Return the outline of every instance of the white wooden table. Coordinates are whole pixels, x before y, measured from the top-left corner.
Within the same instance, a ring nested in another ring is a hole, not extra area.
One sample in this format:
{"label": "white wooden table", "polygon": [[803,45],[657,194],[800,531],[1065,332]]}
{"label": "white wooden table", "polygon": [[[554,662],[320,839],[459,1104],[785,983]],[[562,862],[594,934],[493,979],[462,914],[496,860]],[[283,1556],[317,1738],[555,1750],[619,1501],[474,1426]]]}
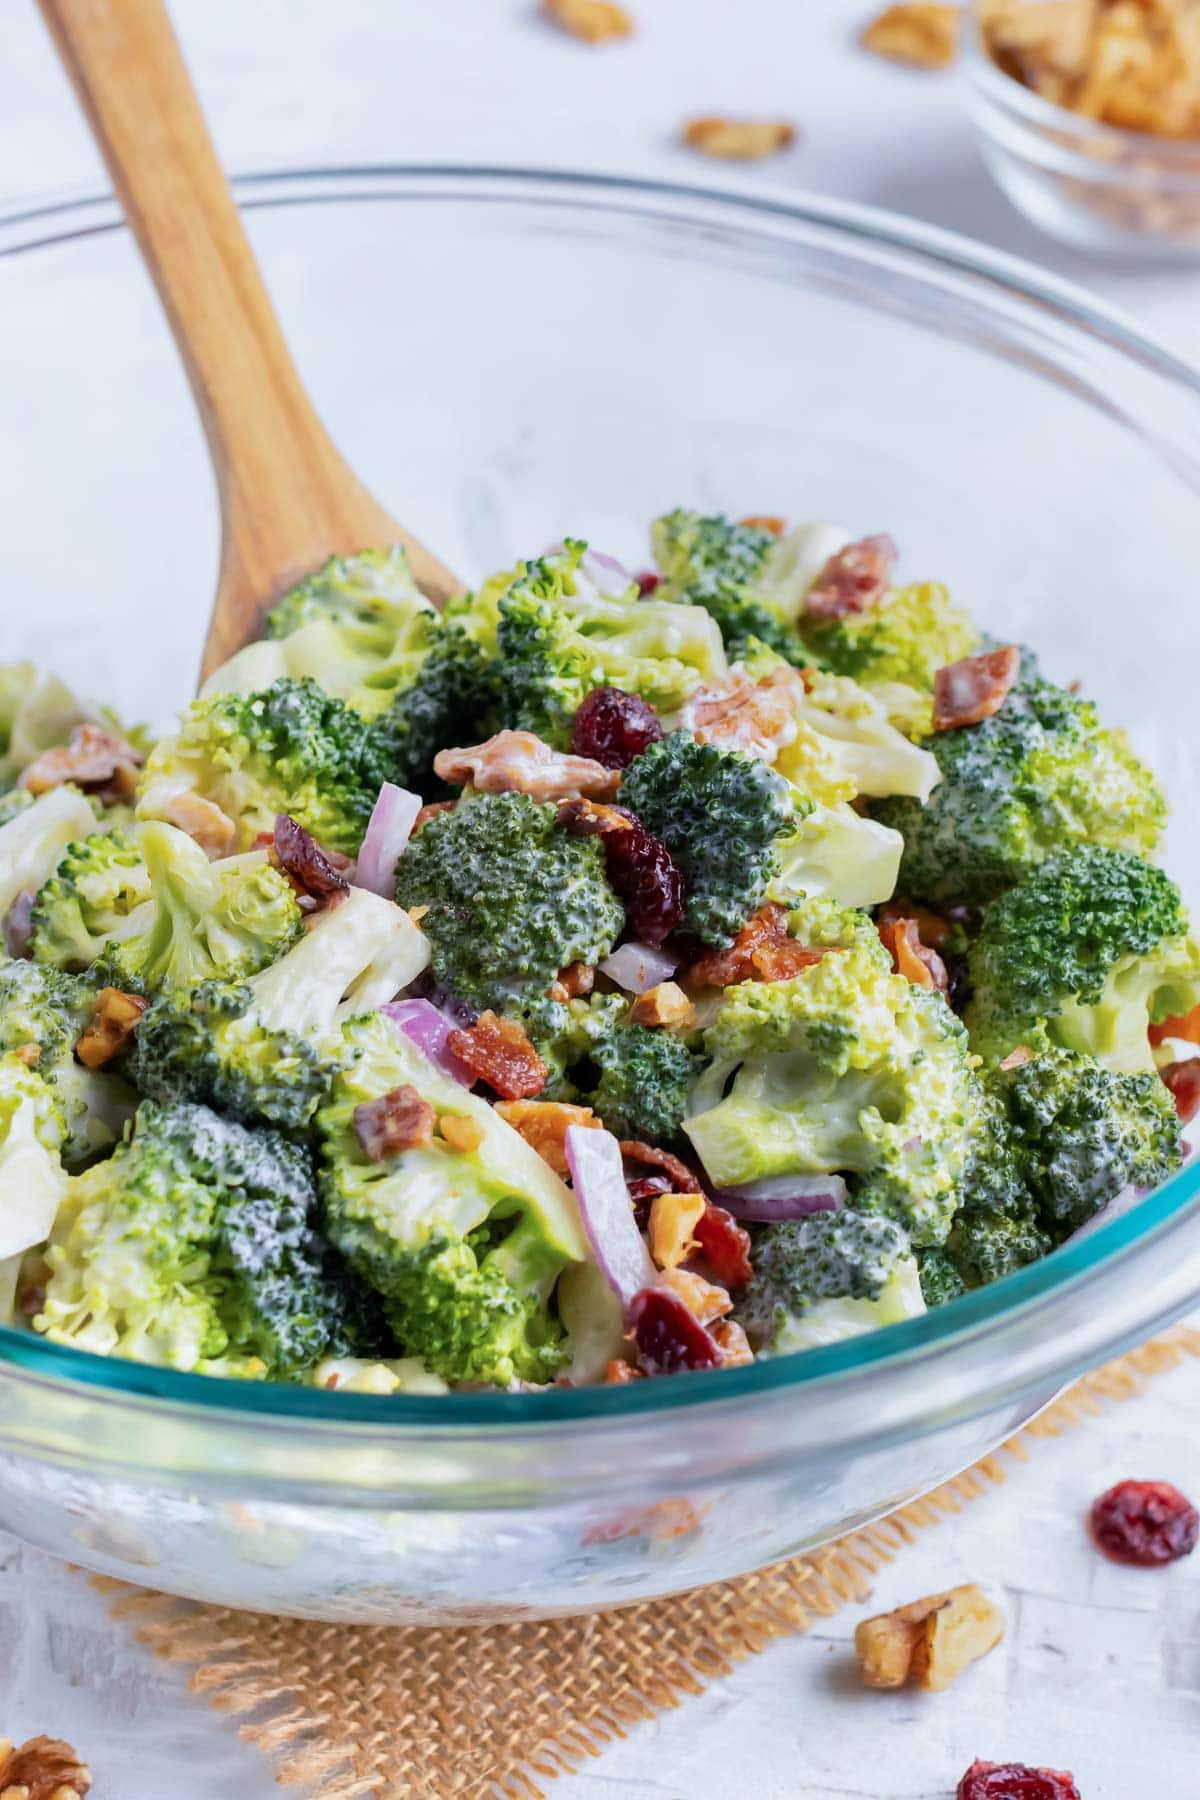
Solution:
{"label": "white wooden table", "polygon": [[[643,27],[636,41],[593,51],[550,32],[525,0],[174,0],[173,12],[227,162],[243,169],[314,159],[526,162],[728,180],[720,165],[698,164],[673,142],[680,119],[697,112],[784,114],[803,127],[800,147],[738,182],[785,192],[804,185],[899,209],[994,242],[1093,286],[1185,353],[1200,358],[1200,273],[1108,269],[1058,251],[1011,211],[977,161],[954,78],[905,73],[871,61],[855,49],[856,0],[628,0]],[[1193,1800],[1200,1683],[1200,1557],[1164,1575],[1114,1570],[1089,1550],[1080,1519],[1093,1493],[1124,1474],[1164,1476],[1200,1494],[1200,1368],[1161,1377],[1145,1399],[1038,1451],[1008,1484],[925,1538],[881,1578],[872,1610],[969,1578],[995,1584],[1009,1612],[1006,1644],[949,1696],[863,1695],[853,1682],[848,1651],[854,1612],[809,1638],[779,1645],[679,1711],[643,1729],[555,1793],[572,1800],[945,1800],[975,1754],[1074,1768],[1087,1800]],[[265,1800],[278,1791],[258,1756],[239,1744],[233,1726],[187,1696],[178,1673],[150,1663],[78,1577],[0,1538],[0,1736],[48,1730],[74,1739],[97,1770],[97,1800]],[[100,180],[98,166],[30,0],[5,0],[0,10],[0,192],[7,194]]]}

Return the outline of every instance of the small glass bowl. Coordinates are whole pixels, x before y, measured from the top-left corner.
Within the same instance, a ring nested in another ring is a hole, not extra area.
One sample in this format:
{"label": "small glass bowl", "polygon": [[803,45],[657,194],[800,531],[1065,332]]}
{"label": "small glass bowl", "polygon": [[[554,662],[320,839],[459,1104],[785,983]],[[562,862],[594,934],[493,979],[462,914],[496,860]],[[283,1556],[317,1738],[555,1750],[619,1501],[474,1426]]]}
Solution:
{"label": "small glass bowl", "polygon": [[1200,259],[1200,140],[1181,140],[1117,129],[1053,104],[1001,69],[986,51],[977,0],[965,25],[963,49],[972,116],[989,169],[1012,202],[1043,231],[1079,250],[1125,259],[1188,260]]}

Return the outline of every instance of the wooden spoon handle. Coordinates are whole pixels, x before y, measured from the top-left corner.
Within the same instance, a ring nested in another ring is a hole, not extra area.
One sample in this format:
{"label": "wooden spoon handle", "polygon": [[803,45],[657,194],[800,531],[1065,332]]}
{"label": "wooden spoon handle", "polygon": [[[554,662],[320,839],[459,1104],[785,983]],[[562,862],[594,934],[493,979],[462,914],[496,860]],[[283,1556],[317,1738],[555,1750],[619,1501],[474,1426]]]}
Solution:
{"label": "wooden spoon handle", "polygon": [[40,8],[75,87],[170,321],[204,425],[218,482],[223,532],[221,578],[205,659],[206,673],[257,632],[265,603],[328,556],[398,541],[406,546],[418,584],[438,603],[460,588],[453,575],[388,515],[354,477],[323,429],[297,375],[161,0],[39,0]]}

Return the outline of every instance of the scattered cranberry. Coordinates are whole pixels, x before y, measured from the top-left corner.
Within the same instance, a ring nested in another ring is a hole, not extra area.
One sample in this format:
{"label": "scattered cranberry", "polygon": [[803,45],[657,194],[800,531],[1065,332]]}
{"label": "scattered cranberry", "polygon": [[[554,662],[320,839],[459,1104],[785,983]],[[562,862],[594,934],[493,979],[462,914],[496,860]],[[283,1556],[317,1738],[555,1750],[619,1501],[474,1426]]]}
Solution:
{"label": "scattered cranberry", "polygon": [[956,1793],[956,1800],[1082,1800],[1072,1775],[1066,1772],[1034,1768],[1019,1764],[1000,1765],[977,1760],[960,1780]]}
{"label": "scattered cranberry", "polygon": [[656,712],[641,696],[603,685],[590,691],[579,708],[574,721],[571,749],[577,755],[590,758],[610,769],[623,769],[651,744],[660,741],[664,734]]}
{"label": "scattered cranberry", "polygon": [[1164,1482],[1125,1480],[1112,1487],[1093,1503],[1090,1520],[1093,1537],[1099,1548],[1115,1561],[1136,1566],[1151,1567],[1173,1562],[1193,1552],[1200,1534],[1200,1516],[1187,1498],[1171,1484]]}
{"label": "scattered cranberry", "polygon": [[638,590],[639,598],[646,598],[653,594],[660,584],[662,578],[656,571],[640,571],[634,577]]}
{"label": "scattered cranberry", "polygon": [[727,1210],[709,1200],[704,1214],[693,1228],[693,1235],[705,1259],[717,1280],[728,1289],[739,1289],[748,1285],[753,1275],[749,1254],[752,1241],[749,1234]]}
{"label": "scattered cranberry", "polygon": [[723,1363],[723,1354],[712,1336],[677,1295],[664,1288],[646,1287],[635,1294],[627,1312],[627,1324],[636,1344],[639,1365],[646,1374],[667,1374],[692,1369],[717,1368]]}
{"label": "scattered cranberry", "polygon": [[1160,1071],[1161,1077],[1172,1095],[1181,1123],[1186,1124],[1200,1111],[1200,1059],[1193,1058],[1172,1063]]}
{"label": "scattered cranberry", "polygon": [[[333,859],[296,820],[285,814],[276,817],[272,843],[275,859],[299,893],[319,903],[326,902],[349,893],[350,884]],[[348,866],[344,859],[339,859],[344,867]]]}
{"label": "scattered cranberry", "polygon": [[604,834],[603,841],[609,883],[625,904],[626,923],[635,940],[658,947],[682,921],[685,907],[685,888],[682,874],[665,845],[634,819],[628,829]]}

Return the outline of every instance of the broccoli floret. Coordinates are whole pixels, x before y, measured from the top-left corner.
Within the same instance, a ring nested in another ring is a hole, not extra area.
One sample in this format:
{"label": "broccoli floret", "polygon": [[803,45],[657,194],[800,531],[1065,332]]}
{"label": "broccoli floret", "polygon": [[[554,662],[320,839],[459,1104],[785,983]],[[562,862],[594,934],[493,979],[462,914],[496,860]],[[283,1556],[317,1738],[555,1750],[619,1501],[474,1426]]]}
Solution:
{"label": "broccoli floret", "polygon": [[1086,1052],[1117,1072],[1154,1069],[1147,1028],[1164,1017],[1188,1012],[1200,999],[1200,945],[1186,935],[1187,921],[1178,890],[1163,871],[1122,850],[1084,844],[1051,859],[987,907],[967,961],[973,995],[966,1016],[974,1050],[995,1061],[1020,1044],[1034,1050],[1049,1042]]}
{"label": "broccoli floret", "polygon": [[121,935],[107,946],[97,970],[110,984],[152,993],[163,987],[189,991],[207,981],[239,981],[256,973],[285,952],[301,934],[304,919],[288,877],[271,865],[263,851],[212,863],[189,835],[161,822],[140,827],[138,845],[151,888],[152,905],[138,916],[143,928],[134,935]]}
{"label": "broccoli floret", "polygon": [[807,804],[774,769],[754,758],[699,742],[681,730],[652,745],[628,765],[621,784],[621,800],[668,849],[683,875],[686,887],[686,924],[702,942],[720,947],[729,943],[762,899],[768,883],[780,866],[775,841],[792,827]]}
{"label": "broccoli floret", "polygon": [[863,794],[875,798],[902,794],[925,802],[941,777],[934,755],[910,742],[889,720],[885,705],[865,687],[846,677],[808,669],[795,709],[795,736],[780,751],[775,767],[814,800],[833,806]]}
{"label": "broccoli floret", "polygon": [[284,1128],[301,1128],[311,1118],[339,1064],[343,1021],[390,1001],[422,971],[428,959],[427,945],[407,915],[387,900],[355,888],[335,908],[320,915],[285,956],[246,982],[204,982],[193,990],[169,989],[160,994],[138,1020],[130,1071],[139,1091],[157,1100],[207,1101],[249,1121],[264,1119]]}
{"label": "broccoli floret", "polygon": [[576,572],[586,545],[570,539],[562,551],[523,565],[498,603],[502,710],[506,725],[529,730],[558,748],[567,746],[574,717],[586,695],[600,685],[638,694],[661,711],[677,710],[701,683],[724,676],[727,667],[719,635],[705,615],[656,597],[639,601],[635,587],[616,599],[590,590]]}
{"label": "broccoli floret", "polygon": [[[362,1278],[383,1297],[386,1315],[404,1349],[446,1380],[507,1385],[516,1380],[549,1381],[562,1362],[561,1329],[551,1305],[555,1282],[567,1265],[585,1260],[586,1248],[572,1197],[551,1169],[488,1104],[436,1069],[384,1016],[352,1021],[346,1033],[354,1061],[337,1079],[331,1100],[317,1116],[324,1165],[321,1182],[328,1235]],[[475,1150],[457,1150],[441,1136],[374,1161],[365,1153],[355,1129],[355,1109],[402,1086],[413,1087],[441,1119],[447,1115],[472,1121],[481,1137]]]}
{"label": "broccoli floret", "polygon": [[934,1308],[959,1297],[967,1291],[966,1283],[951,1257],[943,1249],[929,1248],[917,1253],[921,1292],[926,1308]]}
{"label": "broccoli floret", "polygon": [[865,942],[833,951],[793,978],[771,983],[745,983],[728,989],[703,1043],[714,1060],[693,1088],[692,1113],[683,1126],[713,1183],[727,1187],[778,1174],[846,1172],[856,1178],[856,1207],[896,1218],[917,1246],[944,1243],[957,1202],[979,1100],[963,1029],[940,996],[895,976],[881,944]]}
{"label": "broccoli floret", "polygon": [[72,842],[86,838],[95,830],[96,819],[86,799],[75,789],[65,786],[54,788],[29,805],[23,806],[0,828],[0,922],[23,892],[35,893],[53,873]]}
{"label": "broccoli floret", "polygon": [[722,515],[706,516],[680,509],[656,519],[651,528],[653,551],[663,579],[655,594],[665,600],[704,608],[717,623],[730,660],[736,660],[764,646],[793,664],[809,660],[791,627],[786,611],[771,590],[770,573],[778,541],[769,529],[735,522]]}
{"label": "broccoli floret", "polygon": [[546,996],[537,996],[509,1014],[522,1024],[549,1071],[541,1099],[574,1102],[595,1087],[599,1074],[595,1051],[622,1025],[630,1004],[621,994],[593,994],[563,1002]]}
{"label": "broccoli floret", "polygon": [[590,1054],[601,1072],[599,1083],[587,1099],[607,1128],[621,1138],[636,1139],[665,1147],[673,1144],[690,1109],[690,1088],[703,1063],[676,1031],[624,1023],[594,1047]]}
{"label": "broccoli floret", "polygon": [[39,888],[31,915],[31,951],[35,959],[75,973],[88,969],[110,942],[138,931],[137,911],[151,898],[151,877],[136,839],[122,830],[105,834],[95,833],[70,845],[52,877]]}
{"label": "broccoli floret", "polygon": [[895,589],[874,607],[832,618],[799,617],[797,629],[810,654],[832,671],[866,684],[893,683],[928,693],[938,669],[974,653],[980,645],[980,633],[965,612],[953,603],[943,585],[926,581]]}
{"label": "broccoli floret", "polygon": [[603,851],[597,838],[574,838],[558,824],[556,809],[515,793],[482,796],[430,819],[408,844],[396,867],[396,898],[402,907],[425,907],[420,924],[429,941],[436,980],[470,1005],[508,1012],[543,994],[560,970],[577,959],[593,965],[610,951],[625,921],[622,906],[607,884]]}
{"label": "broccoli floret", "polygon": [[736,1311],[759,1355],[777,1355],[828,1343],[922,1314],[925,1309],[917,1267],[904,1229],[890,1219],[847,1210],[773,1224],[756,1233],[752,1250],[753,1278]]}
{"label": "broccoli floret", "polygon": [[1052,1241],[1030,1213],[994,1214],[965,1209],[956,1217],[946,1245],[946,1251],[966,1288],[973,1288],[1004,1277],[1042,1258],[1052,1247]]}
{"label": "broccoli floret", "polygon": [[68,1185],[59,1154],[64,1134],[64,1122],[55,1091],[23,1061],[13,1055],[0,1055],[0,1324],[13,1323],[18,1278],[24,1254],[46,1240]]}
{"label": "broccoli floret", "polygon": [[136,1104],[136,1097],[123,1079],[105,1070],[89,1071],[74,1058],[74,1046],[91,1018],[96,992],[95,982],[63,972],[52,966],[22,960],[0,963],[0,1055],[26,1050],[35,1043],[39,1048],[36,1072],[52,1090],[61,1120],[63,1160],[75,1169],[110,1147],[118,1139]]}
{"label": "broccoli floret", "polygon": [[283,678],[252,694],[223,694],[193,702],[184,715],[179,733],[161,741],[150,755],[139,784],[137,814],[140,819],[167,818],[172,801],[191,792],[217,806],[238,828],[240,849],[250,847],[260,833],[270,832],[279,813],[290,814],[325,847],[350,855],[356,854],[380,788],[394,774],[390,737],[385,727],[370,722],[312,680]]}
{"label": "broccoli floret", "polygon": [[433,761],[438,751],[452,744],[481,741],[500,727],[501,697],[499,665],[458,618],[438,619],[428,629],[428,652],[413,683],[398,693],[379,726],[387,732],[394,768],[393,781],[432,797],[451,791],[433,775]]}
{"label": "broccoli floret", "polygon": [[1054,854],[1084,841],[1149,855],[1159,840],[1165,819],[1165,801],[1153,777],[1135,757],[1122,733],[1102,728],[1094,705],[1026,672],[998,711],[983,722],[933,734],[930,745],[943,777],[924,805],[906,797],[881,801],[874,816],[900,831],[906,841],[899,882],[904,892],[917,899],[977,904],[987,901]]}
{"label": "broccoli floret", "polygon": [[249,1378],[299,1376],[323,1355],[351,1348],[342,1324],[349,1275],[333,1268],[331,1251],[315,1228],[316,1192],[309,1152],[276,1132],[248,1130],[200,1106],[140,1106],[133,1134],[108,1160],[73,1180],[45,1253],[50,1275],[35,1328],[57,1341],[104,1354],[181,1369]]}

